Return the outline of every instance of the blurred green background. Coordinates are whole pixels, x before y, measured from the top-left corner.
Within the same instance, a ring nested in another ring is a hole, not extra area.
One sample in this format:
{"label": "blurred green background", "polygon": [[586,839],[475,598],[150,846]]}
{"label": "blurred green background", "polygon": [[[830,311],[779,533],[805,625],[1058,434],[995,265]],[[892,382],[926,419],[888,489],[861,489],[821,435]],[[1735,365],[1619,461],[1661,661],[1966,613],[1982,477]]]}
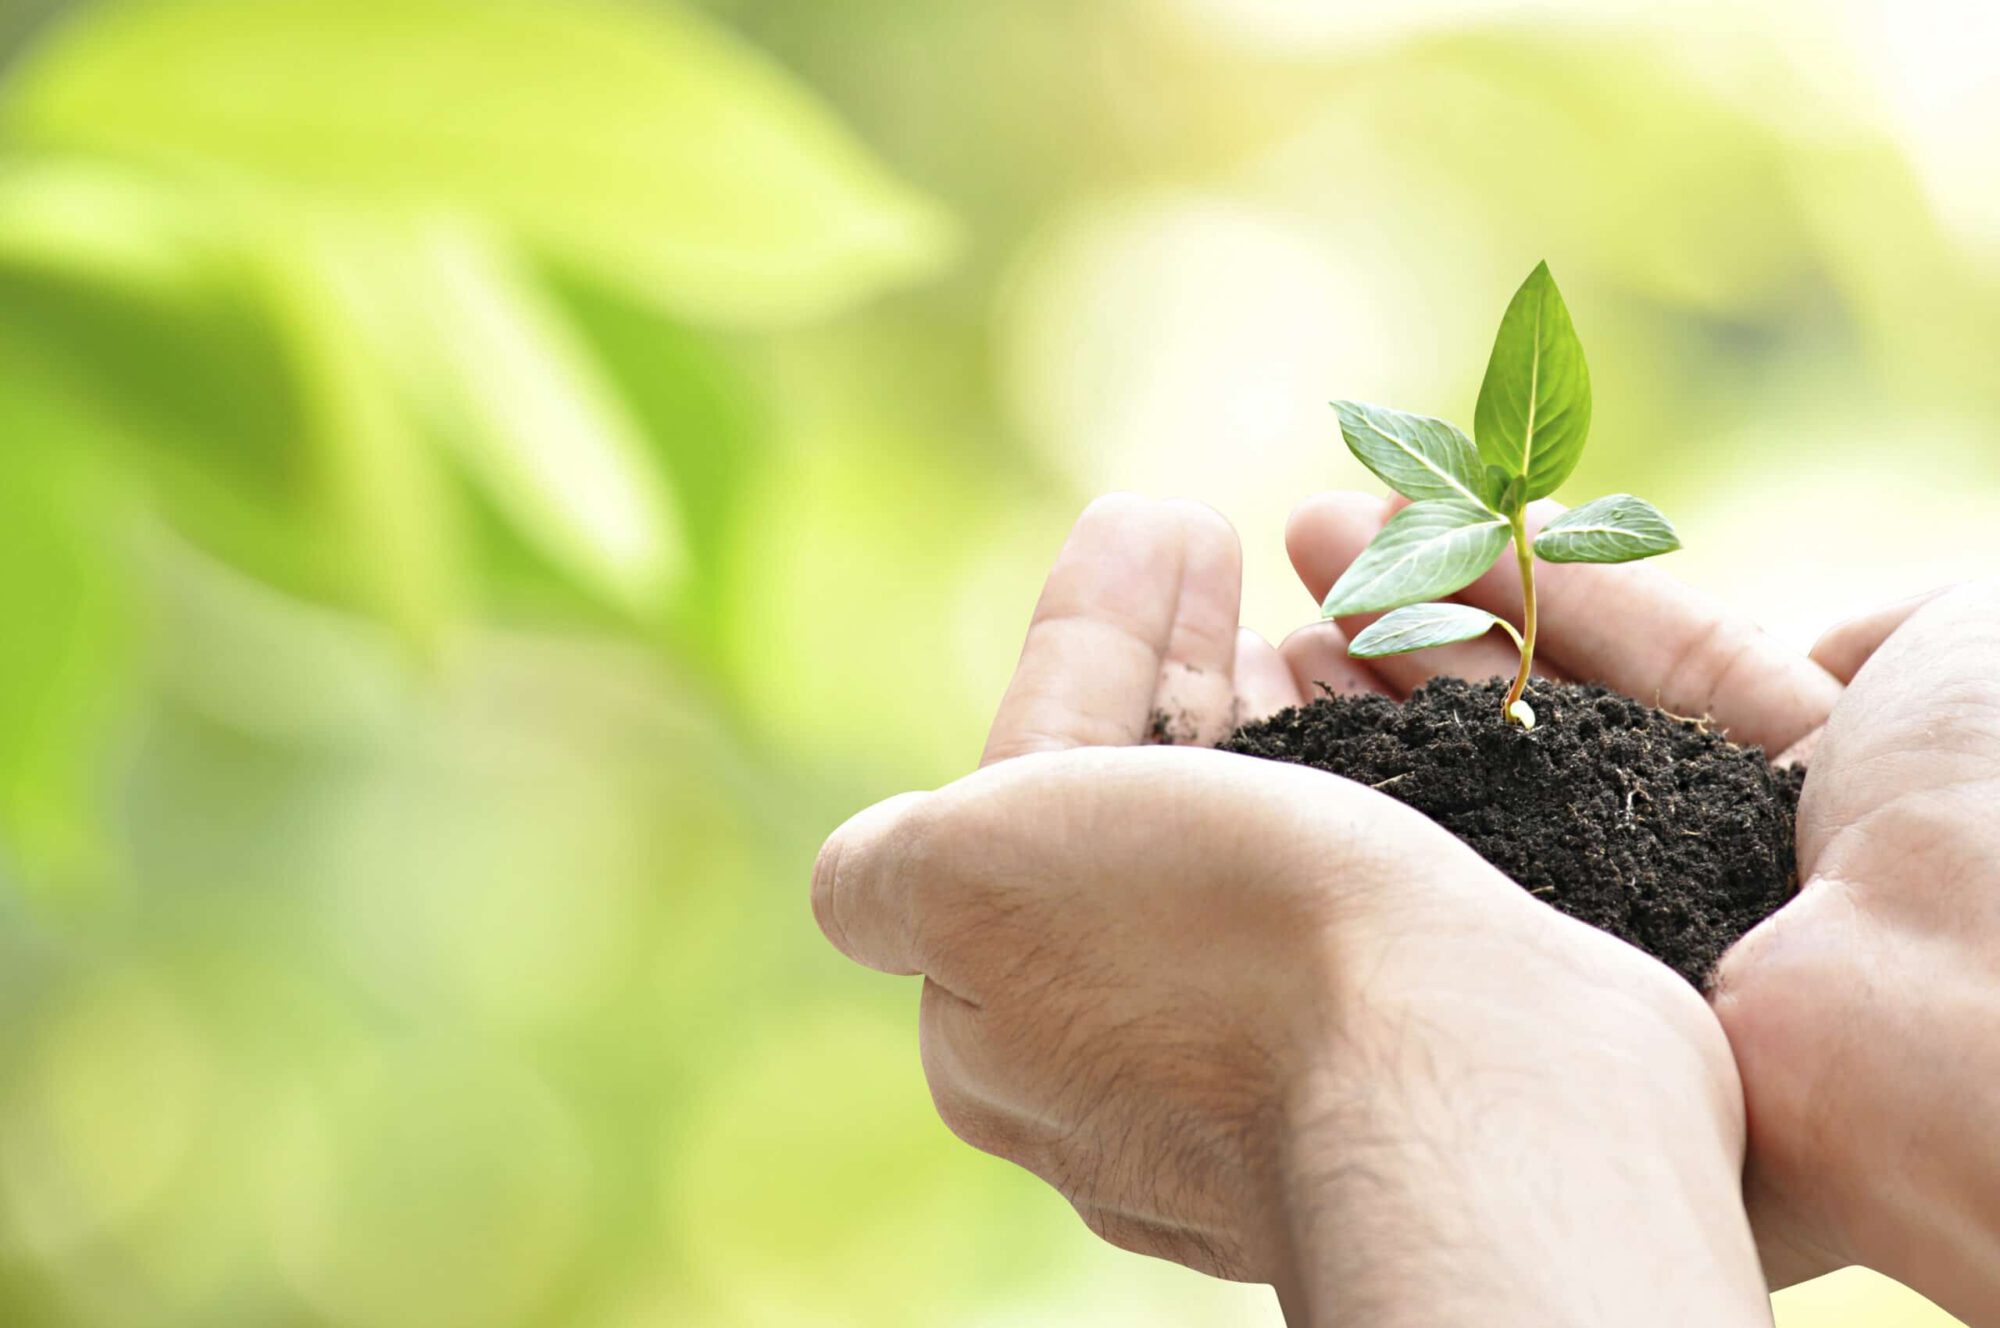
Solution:
{"label": "blurred green background", "polygon": [[[1598,427],[1577,493],[1634,488],[1675,513],[1691,546],[1677,568],[1802,641],[1847,607],[2000,564],[2000,372],[1999,19],[1941,0],[1669,6],[1488,0],[721,0],[697,7],[603,0],[0,0],[0,1321],[10,1325],[562,1326],[1264,1324],[1270,1300],[1097,1246],[1052,1192],[955,1144],[933,1118],[914,1052],[915,989],[845,966],[812,929],[803,892],[817,838],[862,802],[964,771],[1004,682],[1041,574],[1080,503],[1111,486],[1207,498],[1244,532],[1251,622],[1275,637],[1311,615],[1282,558],[1282,515],[1309,489],[1359,482],[1323,402],[1351,395],[1467,419],[1497,312],[1536,258],[1553,262],[1593,357]],[[1845,1275],[1780,1299],[1785,1327],[1947,1322],[1886,1283]]]}

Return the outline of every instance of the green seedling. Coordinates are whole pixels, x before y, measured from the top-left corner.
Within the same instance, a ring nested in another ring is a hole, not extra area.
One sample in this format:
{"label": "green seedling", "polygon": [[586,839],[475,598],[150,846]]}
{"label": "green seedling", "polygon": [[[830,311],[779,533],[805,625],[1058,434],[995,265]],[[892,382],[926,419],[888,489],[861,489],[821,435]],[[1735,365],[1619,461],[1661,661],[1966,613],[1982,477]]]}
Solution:
{"label": "green seedling", "polygon": [[[1532,730],[1536,716],[1525,698],[1538,637],[1535,558],[1554,563],[1620,563],[1656,556],[1681,547],[1672,525],[1652,504],[1625,494],[1598,499],[1555,518],[1530,542],[1524,517],[1528,503],[1553,493],[1573,471],[1585,447],[1592,409],[1589,369],[1567,308],[1545,262],[1520,287],[1502,320],[1477,403],[1474,441],[1447,421],[1354,402],[1335,402],[1345,442],[1362,464],[1413,503],[1395,515],[1332,589],[1323,604],[1323,618],[1384,612],[1348,648],[1354,657],[1378,658],[1472,640],[1497,627],[1513,639],[1520,652],[1518,673],[1502,704],[1504,718]],[[1471,605],[1439,601],[1477,580],[1512,544],[1519,564],[1523,607],[1522,627]]]}

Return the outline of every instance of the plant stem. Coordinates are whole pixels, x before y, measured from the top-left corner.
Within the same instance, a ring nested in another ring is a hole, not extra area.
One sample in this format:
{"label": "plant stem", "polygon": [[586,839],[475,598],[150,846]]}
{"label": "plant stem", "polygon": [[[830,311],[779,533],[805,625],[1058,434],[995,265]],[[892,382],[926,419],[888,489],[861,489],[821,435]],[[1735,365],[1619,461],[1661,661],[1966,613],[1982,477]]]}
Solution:
{"label": "plant stem", "polygon": [[1513,705],[1522,699],[1530,678],[1538,630],[1537,594],[1534,579],[1534,559],[1533,548],[1528,538],[1523,513],[1517,511],[1512,518],[1512,534],[1521,576],[1523,600],[1523,631],[1520,640],[1520,662],[1518,674],[1503,703],[1503,719],[1511,720]]}

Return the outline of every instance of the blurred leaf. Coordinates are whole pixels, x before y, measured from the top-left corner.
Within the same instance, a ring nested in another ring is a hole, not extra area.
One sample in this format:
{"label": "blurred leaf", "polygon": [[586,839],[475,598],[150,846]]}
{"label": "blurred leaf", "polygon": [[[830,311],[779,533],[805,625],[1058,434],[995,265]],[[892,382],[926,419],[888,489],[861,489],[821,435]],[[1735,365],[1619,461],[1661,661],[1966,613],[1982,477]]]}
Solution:
{"label": "blurred leaf", "polygon": [[419,651],[432,651],[459,611],[462,573],[455,510],[436,459],[397,392],[394,375],[369,331],[371,278],[337,229],[321,231],[303,215],[269,237],[265,276],[304,406],[306,450],[326,531],[348,565],[361,603],[401,632]]}
{"label": "blurred leaf", "polygon": [[1487,570],[1506,546],[1509,536],[1508,522],[1479,504],[1427,499],[1397,513],[1332,588],[1323,604],[1324,617],[1384,611],[1448,595],[1464,587]]}
{"label": "blurred leaf", "polygon": [[196,209],[126,172],[64,159],[0,158],[0,267],[11,273],[38,272],[119,288],[137,296],[150,294],[164,301],[199,295],[204,274],[200,269],[209,236]]}
{"label": "blurred leaf", "polygon": [[19,375],[59,394],[151,484],[173,526],[203,548],[293,594],[353,607],[370,601],[356,585],[356,564],[329,526],[320,470],[301,440],[312,429],[271,283],[261,264],[255,215],[216,206],[188,190],[98,166],[30,160],[0,167],[0,333]]}
{"label": "blurred leaf", "polygon": [[1478,399],[1475,430],[1481,457],[1511,474],[1526,476],[1525,499],[1532,500],[1552,494],[1575,468],[1587,440],[1591,411],[1589,371],[1568,311],[1546,263],[1540,263],[1516,293],[1504,315]]}
{"label": "blurred leaf", "polygon": [[758,324],[818,316],[934,266],[948,245],[948,228],[936,210],[889,176],[804,88],[727,33],[679,8],[573,0],[559,5],[506,0],[158,0],[93,10],[26,64],[2,124],[19,141],[225,171],[353,204],[446,204],[478,210],[693,317]]}
{"label": "blurred leaf", "polygon": [[1643,559],[1675,551],[1682,545],[1669,520],[1651,504],[1630,495],[1611,495],[1565,513],[1549,523],[1533,543],[1536,556],[1553,563],[1615,564]]}
{"label": "blurred leaf", "polygon": [[89,448],[79,423],[54,404],[26,396],[0,355],[0,589],[0,829],[5,851],[31,881],[60,883],[91,876],[104,868],[103,761],[134,684],[137,604],[119,518],[127,510],[120,487]]}
{"label": "blurred leaf", "polygon": [[[279,206],[215,206],[182,189],[97,168],[33,162],[0,175],[0,336],[13,327],[25,353],[44,362],[80,401],[114,421],[161,492],[176,526],[212,552],[294,593],[393,616],[404,629],[434,634],[450,598],[444,529],[423,538],[437,548],[396,575],[370,563],[387,525],[448,521],[452,502],[426,450],[443,441],[507,521],[550,557],[552,565],[625,613],[652,613],[681,556],[676,513],[642,432],[564,310],[500,243],[467,223],[374,221]],[[427,507],[429,517],[394,510],[396,502]],[[355,521],[375,527],[356,550]],[[391,503],[369,515],[355,504]]]}
{"label": "blurred leaf", "polygon": [[1357,635],[1350,646],[1349,653],[1356,658],[1380,658],[1471,640],[1484,635],[1496,626],[1505,626],[1501,619],[1487,611],[1456,603],[1431,603],[1402,608],[1385,616]]}
{"label": "blurred leaf", "polygon": [[686,557],[675,508],[638,424],[563,309],[505,245],[470,223],[434,219],[405,233],[357,239],[347,267],[366,291],[369,329],[402,390],[497,509],[558,567],[613,605],[641,617],[653,616]]}
{"label": "blurred leaf", "polygon": [[639,426],[652,465],[665,474],[686,549],[690,575],[683,579],[671,610],[678,647],[685,654],[719,650],[724,618],[734,607],[727,593],[727,569],[744,516],[748,485],[768,450],[762,398],[735,346],[663,316],[654,305],[626,296],[608,284],[558,274],[554,286],[568,313]]}
{"label": "blurred leaf", "polygon": [[1445,421],[1356,402],[1335,402],[1343,436],[1355,457],[1399,493],[1412,499],[1458,499],[1482,505],[1483,472],[1473,443],[1457,427]]}
{"label": "blurred leaf", "polygon": [[[175,189],[133,175],[69,163],[17,161],[0,166],[0,334],[15,345],[19,370],[54,388],[135,446],[133,455],[157,482],[204,516],[199,533],[232,552],[254,548],[270,563],[288,559],[297,539],[292,525],[310,478],[291,444],[297,432],[297,405],[269,311],[262,307],[246,265],[229,251],[239,229],[233,219]],[[295,583],[308,579],[302,573],[278,578]]]}

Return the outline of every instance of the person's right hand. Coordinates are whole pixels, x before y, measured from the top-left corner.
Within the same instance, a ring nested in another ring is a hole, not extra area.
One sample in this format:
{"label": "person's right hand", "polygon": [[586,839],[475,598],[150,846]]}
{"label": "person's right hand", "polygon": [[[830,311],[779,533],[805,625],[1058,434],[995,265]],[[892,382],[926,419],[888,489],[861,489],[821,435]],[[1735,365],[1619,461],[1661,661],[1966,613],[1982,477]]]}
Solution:
{"label": "person's right hand", "polygon": [[[2000,888],[2000,831],[1991,830],[2000,775],[2000,589],[1967,588],[1869,613],[1827,633],[1807,657],[1796,654],[1654,567],[1550,567],[1542,570],[1544,655],[1548,674],[1601,682],[1675,712],[1710,717],[1733,738],[1807,759],[1809,772],[1798,840],[1803,893],[1723,958],[1715,1000],[1744,1074],[1751,1137],[1746,1192],[1769,1281],[1779,1288],[1855,1262],[1890,1274],[1975,1322],[2000,1321],[2000,1150],[1990,1124],[2000,1117]],[[1301,504],[1287,531],[1293,561],[1309,591],[1320,597],[1386,521],[1393,504],[1359,493],[1327,493]],[[1477,678],[1512,671],[1511,649],[1489,641],[1378,662],[1383,689],[1400,695],[1438,671]],[[1458,597],[1495,612],[1519,614],[1518,580],[1510,564],[1491,572]],[[1345,648],[1340,626],[1302,628],[1282,649],[1296,666]]]}
{"label": "person's right hand", "polygon": [[1752,1202],[1762,1222],[1782,1226],[1826,1264],[1860,1263],[1894,1276],[1974,1325],[2000,1323],[2000,586],[1970,586],[1857,620],[1827,637],[1815,653],[1836,671],[1853,675],[1810,765],[1798,826],[1802,894],[1724,956],[1715,1001],[1744,1075],[1753,1143]]}

